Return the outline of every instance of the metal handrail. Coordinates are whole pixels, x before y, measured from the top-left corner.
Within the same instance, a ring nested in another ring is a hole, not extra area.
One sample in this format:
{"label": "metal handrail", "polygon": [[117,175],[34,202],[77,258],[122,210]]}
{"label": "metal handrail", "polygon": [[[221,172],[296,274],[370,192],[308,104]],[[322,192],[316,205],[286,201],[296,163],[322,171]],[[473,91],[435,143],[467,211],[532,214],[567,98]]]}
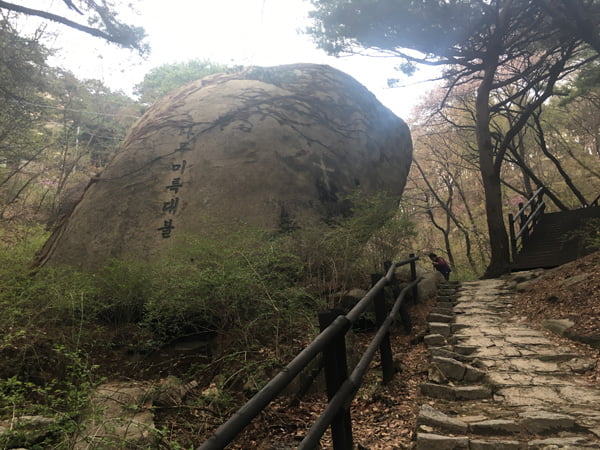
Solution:
{"label": "metal handrail", "polygon": [[[340,315],[309,344],[281,371],[273,378],[229,419],[217,429],[211,437],[196,450],[215,450],[223,448],[237,437],[240,432],[319,354],[335,339],[346,333],[385,286],[393,280],[395,269],[400,266],[411,263],[411,276],[415,277],[414,263],[420,258],[412,255],[409,259],[396,263],[392,263],[387,272],[346,315]],[[346,382],[352,386],[356,380],[360,381],[368,365],[364,367],[364,355],[350,376],[342,386],[344,392],[349,391]],[[392,310],[397,314],[405,294],[409,288],[415,289],[421,278],[416,278],[406,287],[402,290]],[[391,312],[380,328],[374,339],[378,339],[378,346],[383,338],[377,336],[385,336],[393,322],[388,322]],[[327,419],[328,423],[325,430],[331,423],[328,412]],[[365,353],[370,352],[373,344],[371,344]],[[330,400],[331,404],[338,393]],[[380,332],[385,325],[386,331]],[[336,404],[340,401],[336,399]]]}

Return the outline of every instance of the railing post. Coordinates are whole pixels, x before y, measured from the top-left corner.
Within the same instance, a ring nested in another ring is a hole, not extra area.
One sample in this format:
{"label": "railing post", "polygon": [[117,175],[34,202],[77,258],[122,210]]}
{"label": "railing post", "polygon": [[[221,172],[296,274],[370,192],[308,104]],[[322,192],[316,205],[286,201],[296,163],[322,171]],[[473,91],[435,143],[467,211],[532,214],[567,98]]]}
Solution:
{"label": "railing post", "polygon": [[517,251],[517,245],[515,235],[514,223],[514,219],[513,214],[508,214],[509,230],[512,259],[514,263],[516,257]]}
{"label": "railing post", "polygon": [[[383,384],[387,384],[393,378],[394,372],[394,366],[389,334],[389,332],[385,334],[379,348],[382,367]],[[384,289],[381,289],[374,298],[374,304],[377,330],[383,325],[383,324],[387,317],[388,313],[386,305],[385,293]],[[377,283],[382,276],[378,274],[371,274],[373,287]]]}
{"label": "railing post", "polygon": [[[330,401],[348,377],[347,360],[345,340],[345,334],[340,334],[334,341],[323,350],[323,356],[325,373],[325,377],[328,400]],[[349,408],[339,413],[331,424],[331,429],[333,445],[334,449],[338,450],[353,449],[352,424]],[[321,312],[318,317],[321,331],[328,327],[338,316],[344,313],[340,310],[335,309],[329,312]]]}
{"label": "railing post", "polygon": [[[417,280],[416,263],[413,259],[410,263],[411,279],[411,281]],[[414,287],[413,285],[412,292],[413,300],[415,304],[419,302],[418,293],[418,288],[416,284]],[[411,259],[415,257],[415,253],[408,254]]]}

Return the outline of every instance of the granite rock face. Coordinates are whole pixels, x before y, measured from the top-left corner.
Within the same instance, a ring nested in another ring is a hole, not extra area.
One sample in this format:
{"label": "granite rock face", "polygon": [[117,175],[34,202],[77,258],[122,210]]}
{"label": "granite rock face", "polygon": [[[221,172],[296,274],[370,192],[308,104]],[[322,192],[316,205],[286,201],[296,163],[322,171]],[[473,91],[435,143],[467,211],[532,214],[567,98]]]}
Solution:
{"label": "granite rock face", "polygon": [[160,253],[186,235],[193,235],[208,223],[247,224],[271,230],[301,226],[325,220],[349,207],[343,198],[358,189],[365,193],[386,192],[394,198],[400,199],[411,163],[412,145],[408,127],[353,78],[328,66],[304,64],[264,68],[252,67],[236,72],[216,74],[186,85],[154,104],[131,130],[120,151],[100,176],[92,180],[78,204],[49,240],[40,259],[40,264],[67,264],[93,268],[114,257],[146,258]]}

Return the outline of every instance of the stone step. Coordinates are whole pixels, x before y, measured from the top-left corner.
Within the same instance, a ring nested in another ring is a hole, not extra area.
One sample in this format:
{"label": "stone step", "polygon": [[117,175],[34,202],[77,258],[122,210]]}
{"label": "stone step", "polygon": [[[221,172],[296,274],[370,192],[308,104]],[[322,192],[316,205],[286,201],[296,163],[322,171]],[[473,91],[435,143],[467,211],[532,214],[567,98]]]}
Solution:
{"label": "stone step", "polygon": [[462,449],[469,450],[469,439],[466,437],[456,437],[446,436],[430,433],[418,433],[416,441],[416,450],[458,450]]}
{"label": "stone step", "polygon": [[461,362],[470,363],[474,358],[468,355],[457,353],[453,351],[453,347],[444,345],[437,346],[433,346],[429,348],[429,352],[432,357],[438,356],[441,357],[451,358]]}
{"label": "stone step", "polygon": [[430,334],[424,336],[424,341],[427,347],[440,347],[446,345],[446,339],[443,335],[439,334]]}
{"label": "stone step", "polygon": [[445,379],[454,381],[477,382],[482,380],[485,376],[485,372],[455,359],[441,356],[434,356],[430,365],[430,369],[438,370],[442,374]]}
{"label": "stone step", "polygon": [[476,450],[581,450],[591,448],[600,449],[600,388],[586,379],[585,374],[594,367],[595,359],[579,355],[568,347],[559,347],[544,334],[525,323],[516,321],[510,293],[503,280],[483,280],[461,284],[456,294],[440,293],[439,301],[428,317],[430,334],[424,337],[431,356],[427,382],[420,385],[420,393],[428,399],[418,413],[415,448],[425,450],[463,449]]}
{"label": "stone step", "polygon": [[454,386],[431,383],[424,383],[420,385],[421,394],[434,398],[450,400],[475,400],[488,399],[492,398],[492,391],[490,387],[482,385],[468,386]]}
{"label": "stone step", "polygon": [[436,306],[431,309],[430,313],[433,314],[440,314],[450,316],[455,316],[456,314],[453,309],[454,308],[438,307]]}
{"label": "stone step", "polygon": [[429,322],[452,323],[455,320],[454,317],[455,316],[436,313],[429,313],[426,320]]}

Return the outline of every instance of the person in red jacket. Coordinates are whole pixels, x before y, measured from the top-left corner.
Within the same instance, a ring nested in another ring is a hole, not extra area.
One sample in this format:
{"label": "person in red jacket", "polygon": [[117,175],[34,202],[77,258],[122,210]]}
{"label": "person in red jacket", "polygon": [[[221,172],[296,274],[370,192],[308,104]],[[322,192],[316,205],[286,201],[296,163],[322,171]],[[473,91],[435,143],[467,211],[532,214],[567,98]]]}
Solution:
{"label": "person in red jacket", "polygon": [[449,280],[449,277],[451,270],[447,262],[441,256],[437,256],[435,253],[431,253],[428,255],[435,269],[443,275],[446,280]]}

